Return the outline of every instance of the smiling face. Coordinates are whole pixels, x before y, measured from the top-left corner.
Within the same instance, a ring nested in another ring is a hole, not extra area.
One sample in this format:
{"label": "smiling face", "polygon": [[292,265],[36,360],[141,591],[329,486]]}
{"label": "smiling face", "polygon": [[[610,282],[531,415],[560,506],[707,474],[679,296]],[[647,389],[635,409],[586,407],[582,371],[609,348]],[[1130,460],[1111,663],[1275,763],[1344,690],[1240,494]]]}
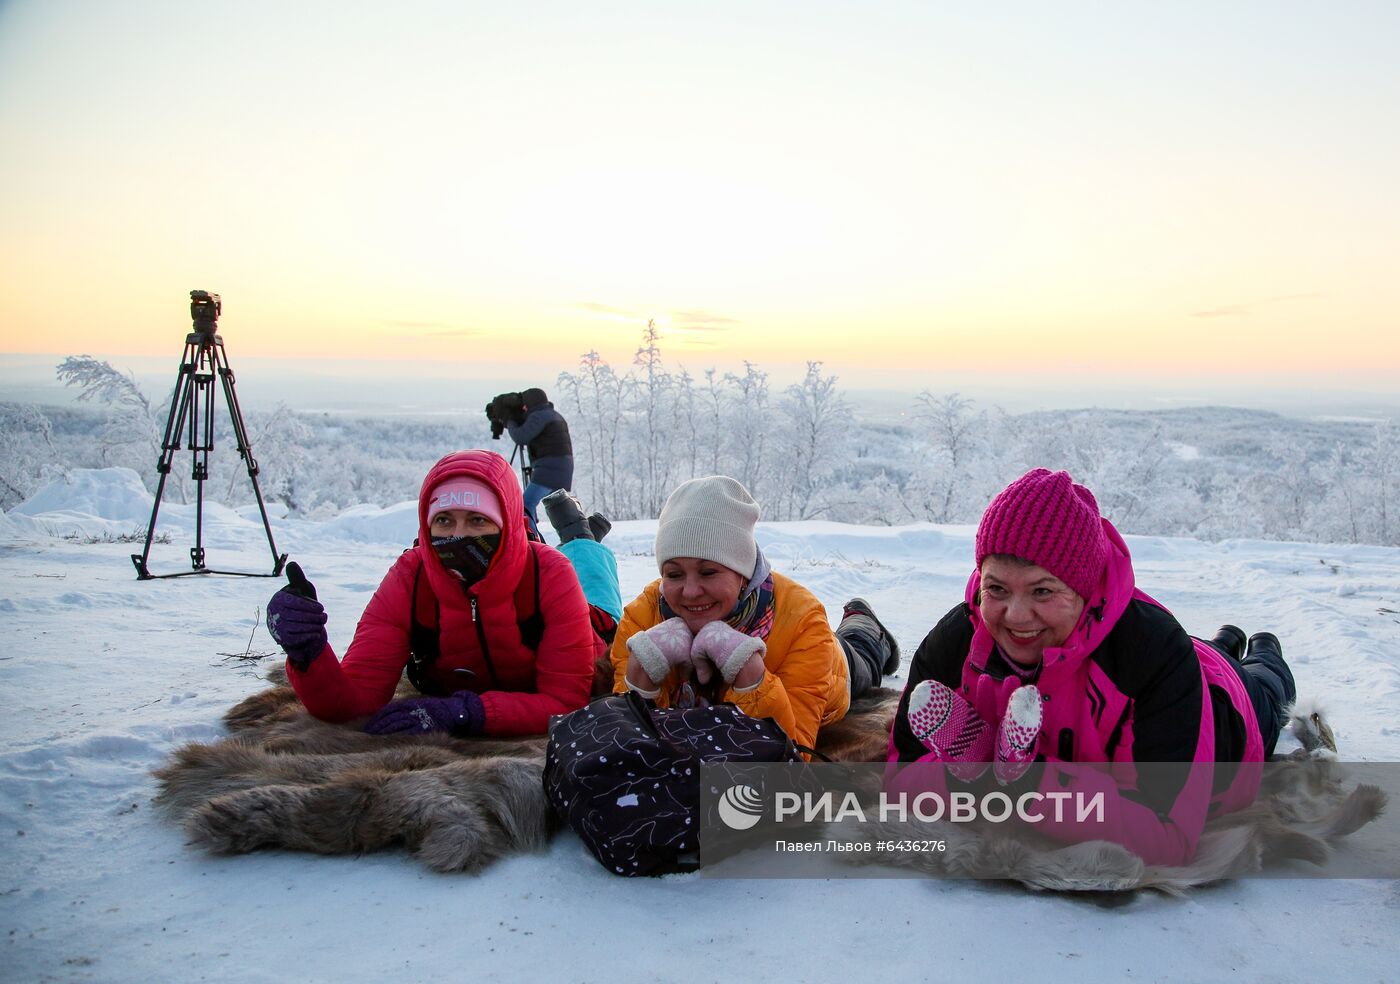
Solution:
{"label": "smiling face", "polygon": [[742,575],[713,561],[685,557],[666,560],[661,569],[661,591],[668,605],[686,624],[693,634],[710,622],[727,617],[734,609],[746,581]]}
{"label": "smiling face", "polygon": [[448,509],[437,512],[429,522],[429,533],[433,538],[446,537],[478,536],[501,533],[500,527],[489,518],[479,513],[463,509]]}
{"label": "smiling face", "polygon": [[1023,666],[1036,666],[1042,661],[1044,649],[1062,646],[1078,622],[1087,602],[1045,568],[1005,555],[991,555],[984,559],[981,567],[980,606],[981,618],[1006,657]]}

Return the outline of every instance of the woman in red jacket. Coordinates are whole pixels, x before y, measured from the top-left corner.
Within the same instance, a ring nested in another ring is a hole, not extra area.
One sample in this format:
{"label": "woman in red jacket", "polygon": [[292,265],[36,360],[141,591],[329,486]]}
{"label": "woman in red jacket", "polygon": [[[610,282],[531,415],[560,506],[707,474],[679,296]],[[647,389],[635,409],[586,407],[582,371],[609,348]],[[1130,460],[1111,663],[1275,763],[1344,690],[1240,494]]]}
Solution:
{"label": "woman in red jacket", "polygon": [[[444,456],[425,476],[419,498],[419,537],[390,569],[365,610],[344,658],[339,660],[327,642],[325,613],[309,583],[289,564],[289,584],[268,603],[268,628],[287,654],[289,680],[311,715],[339,723],[371,714],[364,730],[378,734],[444,731],[456,735],[520,736],[546,733],[549,717],[575,710],[588,702],[597,643],[582,588],[570,562],[554,548],[527,538],[521,490],[510,464],[495,452],[469,449]],[[392,700],[404,669],[424,696]]]}

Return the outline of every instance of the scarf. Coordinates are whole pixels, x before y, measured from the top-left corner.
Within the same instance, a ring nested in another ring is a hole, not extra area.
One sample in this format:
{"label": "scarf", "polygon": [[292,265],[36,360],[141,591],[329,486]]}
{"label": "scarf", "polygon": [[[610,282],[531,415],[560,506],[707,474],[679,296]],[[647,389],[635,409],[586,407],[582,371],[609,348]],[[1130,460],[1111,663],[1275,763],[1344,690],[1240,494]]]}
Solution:
{"label": "scarf", "polygon": [[[754,570],[732,611],[722,620],[733,628],[748,635],[766,640],[772,628],[774,617],[773,595],[774,584],[771,566],[760,549],[757,556]],[[676,617],[676,613],[667,603],[663,593],[658,600],[662,621]]]}
{"label": "scarf", "polygon": [[464,588],[476,583],[484,577],[494,555],[500,546],[501,534],[488,534],[479,536],[447,537],[433,537],[432,542],[433,548],[448,571],[464,582]]}

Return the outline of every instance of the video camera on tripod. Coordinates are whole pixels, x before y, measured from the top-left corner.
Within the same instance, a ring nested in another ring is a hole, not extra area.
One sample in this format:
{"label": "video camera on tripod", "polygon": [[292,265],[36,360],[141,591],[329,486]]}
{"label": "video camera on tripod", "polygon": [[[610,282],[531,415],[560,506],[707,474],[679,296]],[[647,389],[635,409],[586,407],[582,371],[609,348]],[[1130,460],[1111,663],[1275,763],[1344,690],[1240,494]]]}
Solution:
{"label": "video camera on tripod", "polygon": [[[491,426],[492,439],[499,440],[508,425],[519,425],[525,421],[527,410],[522,394],[518,392],[509,392],[496,395],[485,407],[485,412]],[[516,454],[520,454],[520,466],[523,486],[529,485],[532,471],[525,445],[517,443],[510,457],[511,464],[516,462]]]}
{"label": "video camera on tripod", "polygon": [[209,336],[214,335],[218,327],[217,322],[221,312],[221,302],[220,295],[201,290],[191,290],[190,295],[191,301],[190,308],[194,331]]}
{"label": "video camera on tripod", "polygon": [[491,436],[498,441],[508,424],[520,425],[525,420],[526,408],[521,394],[517,392],[500,393],[485,405],[485,412],[491,426]]}

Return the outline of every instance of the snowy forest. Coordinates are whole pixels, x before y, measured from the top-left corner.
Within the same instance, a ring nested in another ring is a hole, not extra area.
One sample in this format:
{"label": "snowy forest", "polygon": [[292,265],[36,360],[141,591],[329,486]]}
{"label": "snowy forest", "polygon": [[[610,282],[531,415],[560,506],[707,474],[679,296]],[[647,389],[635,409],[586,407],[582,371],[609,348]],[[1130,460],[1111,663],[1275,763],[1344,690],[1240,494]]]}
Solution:
{"label": "snowy forest", "polygon": [[[667,362],[656,326],[648,325],[630,367],[614,367],[591,350],[546,388],[571,427],[576,463],[574,489],[587,506],[617,519],[653,518],[675,484],[698,475],[721,473],[739,478],[762,504],[766,520],[825,520],[858,524],[975,523],[992,494],[1029,467],[1064,468],[1097,492],[1104,512],[1126,533],[1219,539],[1238,537],[1400,546],[1400,433],[1394,420],[1311,419],[1221,406],[1157,411],[1059,410],[1011,414],[952,392],[919,392],[898,421],[864,420],[822,363],[809,363],[801,382],[777,389],[761,367],[746,363],[743,373],[690,370]],[[426,469],[448,449],[486,446],[512,456],[510,438],[493,441],[482,409],[437,416],[356,415],[302,411],[282,406],[242,409],[264,496],[303,518],[324,519],[356,504],[386,505],[414,498]],[[0,505],[10,508],[68,469],[123,465],[137,470],[152,490],[169,410],[169,394],[152,399],[129,374],[89,356],[73,356],[56,367],[58,379],[77,390],[78,403],[66,407],[0,402]],[[251,501],[252,492],[220,393],[215,408],[216,437],[206,495],[232,506]],[[191,495],[190,453],[178,453],[165,495],[176,503]]]}

